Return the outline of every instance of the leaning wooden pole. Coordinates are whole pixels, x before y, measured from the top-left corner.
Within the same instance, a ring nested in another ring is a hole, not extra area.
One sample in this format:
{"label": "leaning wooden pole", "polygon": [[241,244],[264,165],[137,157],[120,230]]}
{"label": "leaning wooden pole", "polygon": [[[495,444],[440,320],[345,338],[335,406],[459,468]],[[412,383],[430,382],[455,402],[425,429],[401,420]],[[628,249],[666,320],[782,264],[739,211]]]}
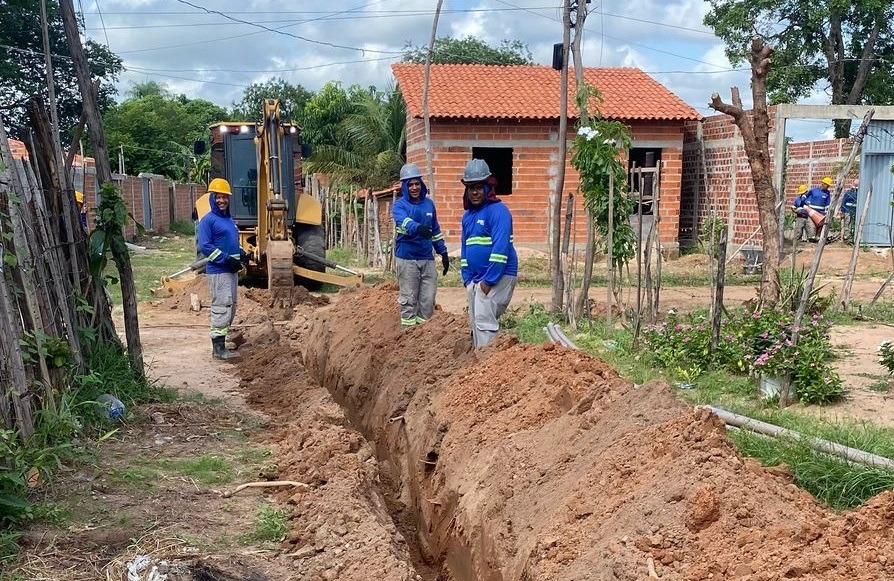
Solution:
{"label": "leaning wooden pole", "polygon": [[[831,220],[826,220],[823,224],[810,269],[803,285],[800,300],[792,324],[793,331],[791,339],[794,345],[797,345],[800,335],[799,330],[812,294],[818,269],[827,240]],[[829,207],[834,208],[838,207],[845,178],[852,168],[875,111],[871,108],[865,115],[861,124],[854,137],[852,149],[844,166],[838,174],[833,195]],[[780,407],[788,406],[791,402],[791,382],[785,382],[779,399]]]}
{"label": "leaning wooden pole", "polygon": [[[105,184],[112,183],[112,177],[105,135],[96,92],[91,78],[84,48],[81,41],[72,0],[59,0],[66,35],[83,102],[83,109],[86,116],[94,154],[97,183],[101,189]],[[128,356],[133,371],[142,375],[144,371],[142,348],[139,329],[136,292],[129,252],[123,238],[111,240],[111,250],[117,266],[122,293],[122,300]]]}
{"label": "leaning wooden pole", "polygon": [[859,220],[855,232],[852,253],[846,277],[839,296],[839,303],[842,308],[846,309],[849,302],[860,249],[860,241],[861,239],[873,192],[871,185],[863,204]]}
{"label": "leaning wooden pole", "polygon": [[550,240],[550,266],[552,286],[551,313],[556,314],[561,313],[563,309],[565,285],[561,253],[562,227],[562,199],[564,188],[567,150],[568,100],[568,70],[570,39],[570,0],[564,0],[563,5],[563,37],[562,68],[560,72],[560,112],[558,134],[557,170],[554,191],[551,197],[549,234]]}

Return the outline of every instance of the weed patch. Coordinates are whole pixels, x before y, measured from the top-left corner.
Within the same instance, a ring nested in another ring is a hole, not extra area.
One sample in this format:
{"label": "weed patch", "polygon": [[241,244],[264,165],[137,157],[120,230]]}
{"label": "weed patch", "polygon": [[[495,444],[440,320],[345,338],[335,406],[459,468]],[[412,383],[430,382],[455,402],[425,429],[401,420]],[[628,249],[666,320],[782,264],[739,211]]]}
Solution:
{"label": "weed patch", "polygon": [[273,543],[277,543],[283,541],[288,530],[288,525],[285,511],[266,504],[264,504],[259,507],[255,522],[252,530],[241,537],[242,544]]}

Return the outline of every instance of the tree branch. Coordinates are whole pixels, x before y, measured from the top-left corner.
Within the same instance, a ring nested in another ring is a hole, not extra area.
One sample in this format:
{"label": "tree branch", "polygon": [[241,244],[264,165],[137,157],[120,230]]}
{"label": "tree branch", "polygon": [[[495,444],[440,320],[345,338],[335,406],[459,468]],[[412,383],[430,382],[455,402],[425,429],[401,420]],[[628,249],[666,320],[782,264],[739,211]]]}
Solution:
{"label": "tree branch", "polygon": [[852,87],[847,98],[847,104],[856,104],[862,94],[868,80],[876,55],[875,46],[882,27],[882,22],[880,17],[876,21],[866,41],[863,46],[858,66],[858,71]]}

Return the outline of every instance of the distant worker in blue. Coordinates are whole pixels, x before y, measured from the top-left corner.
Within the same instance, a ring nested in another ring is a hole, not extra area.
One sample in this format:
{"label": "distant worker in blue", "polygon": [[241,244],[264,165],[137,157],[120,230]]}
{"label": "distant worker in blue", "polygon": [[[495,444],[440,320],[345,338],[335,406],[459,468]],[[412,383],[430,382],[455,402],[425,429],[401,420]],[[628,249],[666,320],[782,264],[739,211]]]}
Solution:
{"label": "distant worker in blue", "polygon": [[518,260],[513,243],[512,216],[507,206],[496,197],[495,189],[496,183],[486,162],[480,159],[472,159],[467,163],[461,181],[465,187],[463,201],[465,212],[462,218],[461,253],[461,276],[468,295],[469,317],[474,348],[487,346],[496,336],[499,330],[499,320],[510,303],[517,282]]}
{"label": "distant worker in blue", "polygon": [[198,249],[209,260],[205,268],[211,298],[210,329],[213,358],[225,360],[236,358],[237,354],[227,349],[225,341],[236,312],[238,275],[246,257],[240,246],[238,229],[229,211],[231,192],[230,184],[224,179],[215,177],[209,185],[208,191],[210,198],[210,211],[204,215],[198,223],[197,232]]}
{"label": "distant worker in blue", "polygon": [[396,237],[395,255],[399,292],[400,323],[403,331],[430,320],[434,311],[437,285],[434,252],[441,256],[442,274],[446,275],[449,268],[449,256],[437,217],[434,202],[427,197],[428,191],[422,179],[422,172],[417,164],[407,163],[400,168],[401,196],[393,205],[392,212],[395,221]]}
{"label": "distant worker in blue", "polygon": [[839,216],[843,219],[842,234],[843,242],[854,242],[854,235],[857,200],[859,185],[859,179],[852,180],[852,187],[844,191],[839,211]]}
{"label": "distant worker in blue", "polygon": [[831,177],[826,176],[821,179],[820,185],[811,188],[794,200],[793,209],[800,220],[796,220],[795,235],[795,240],[801,239],[805,230],[809,242],[816,242],[818,234],[817,229],[817,224],[810,218],[811,210],[823,216],[827,214],[830,202],[830,187],[835,183]]}

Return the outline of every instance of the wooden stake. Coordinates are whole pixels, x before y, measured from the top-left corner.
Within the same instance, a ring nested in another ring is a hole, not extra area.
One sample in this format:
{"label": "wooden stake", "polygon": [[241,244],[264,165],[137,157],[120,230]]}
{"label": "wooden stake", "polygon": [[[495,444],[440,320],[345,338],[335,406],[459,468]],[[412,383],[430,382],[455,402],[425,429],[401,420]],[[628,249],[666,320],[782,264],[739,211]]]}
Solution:
{"label": "wooden stake", "polygon": [[859,241],[862,239],[862,235],[873,191],[871,184],[862,207],[861,213],[854,236],[852,252],[847,274],[839,296],[839,303],[842,308],[846,309],[850,299],[850,293],[852,288],[860,247]]}

